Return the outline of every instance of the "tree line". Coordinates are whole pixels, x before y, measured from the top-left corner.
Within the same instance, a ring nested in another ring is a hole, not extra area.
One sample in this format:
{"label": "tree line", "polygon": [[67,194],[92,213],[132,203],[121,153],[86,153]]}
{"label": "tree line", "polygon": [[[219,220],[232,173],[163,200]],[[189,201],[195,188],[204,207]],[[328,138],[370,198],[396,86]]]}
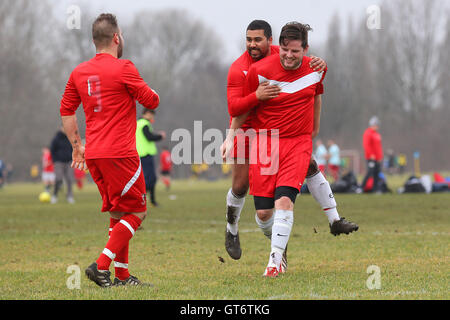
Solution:
{"label": "tree line", "polygon": [[[335,139],[343,149],[362,150],[362,134],[371,116],[376,115],[380,118],[384,147],[410,155],[416,150],[421,152],[423,170],[447,170],[450,151],[448,147],[450,112],[449,102],[450,88],[450,16],[444,1],[394,0],[381,3],[381,29],[369,30],[366,15],[357,20],[336,15],[329,23],[328,37],[325,43],[311,50],[327,60],[329,70],[326,77],[320,137]],[[13,164],[15,179],[28,179],[30,165],[40,162],[41,148],[47,146],[60,125],[59,104],[68,77],[76,65],[92,57],[95,49],[91,41],[90,26],[95,17],[88,7],[81,7],[82,19],[81,29],[68,29],[65,20],[60,18],[48,1],[33,2],[25,0],[0,1],[0,60],[0,159]],[[185,11],[172,9],[157,11],[144,11],[137,13],[129,23],[119,22],[124,32],[125,42],[124,56],[135,63],[144,79],[160,94],[161,104],[156,113],[155,130],[165,130],[169,137],[159,144],[171,147],[178,142],[170,142],[170,133],[179,127],[193,130],[195,120],[201,120],[204,129],[217,128],[225,131],[229,122],[226,101],[226,81],[228,69],[232,61],[227,61],[221,56],[224,46],[211,28]],[[185,177],[190,174],[190,166],[175,167],[175,176]],[[84,118],[81,105],[77,113],[80,124]],[[314,21],[303,21],[313,26]],[[279,35],[274,35],[274,43]]]}

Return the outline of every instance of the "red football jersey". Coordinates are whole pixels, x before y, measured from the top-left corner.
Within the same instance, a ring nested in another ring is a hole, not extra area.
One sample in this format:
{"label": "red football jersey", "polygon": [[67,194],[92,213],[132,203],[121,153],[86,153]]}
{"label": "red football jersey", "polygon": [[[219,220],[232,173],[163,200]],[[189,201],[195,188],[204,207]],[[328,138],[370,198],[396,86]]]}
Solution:
{"label": "red football jersey", "polygon": [[[244,95],[245,79],[251,65],[255,62],[246,50],[229,68],[227,83],[227,90],[228,110],[231,117],[235,117],[246,113],[259,102],[254,91],[246,95]],[[279,46],[270,46],[270,55],[279,54]],[[246,129],[250,127],[251,123],[251,117],[249,115],[245,123],[241,128]],[[231,118],[230,123],[231,125]]]}
{"label": "red football jersey", "polygon": [[260,83],[267,81],[271,84],[275,84],[282,88],[280,95],[276,98],[264,102],[260,102],[252,112],[252,127],[258,131],[258,129],[278,129],[280,137],[292,137],[307,134],[311,134],[313,129],[314,109],[314,97],[323,93],[323,80],[326,74],[326,70],[320,73],[313,70],[309,65],[311,58],[304,56],[300,67],[295,70],[286,70],[282,67],[279,55],[273,55],[251,66],[247,76],[245,92],[247,94],[255,91]]}
{"label": "red football jersey", "polygon": [[160,155],[160,167],[161,171],[170,171],[172,167],[171,154],[168,150],[164,150],[166,151],[162,151]]}
{"label": "red football jersey", "polygon": [[377,161],[381,161],[383,159],[383,155],[382,140],[381,135],[375,130],[369,127],[370,128],[367,128],[363,135],[363,145],[365,153],[365,158],[368,160],[373,159]]}
{"label": "red football jersey", "polygon": [[142,79],[137,69],[131,61],[124,59],[118,59],[109,54],[101,53],[90,60],[80,64],[73,71],[66,86],[61,103],[60,112],[62,116],[73,115],[82,102],[86,119],[86,136],[85,159],[108,158],[120,158],[137,156],[135,135],[136,127],[136,100],[146,108],[153,109],[159,105],[159,97]]}
{"label": "red football jersey", "polygon": [[47,172],[52,172],[54,171],[54,167],[50,151],[47,152],[47,151],[43,153],[42,160],[42,171]]}

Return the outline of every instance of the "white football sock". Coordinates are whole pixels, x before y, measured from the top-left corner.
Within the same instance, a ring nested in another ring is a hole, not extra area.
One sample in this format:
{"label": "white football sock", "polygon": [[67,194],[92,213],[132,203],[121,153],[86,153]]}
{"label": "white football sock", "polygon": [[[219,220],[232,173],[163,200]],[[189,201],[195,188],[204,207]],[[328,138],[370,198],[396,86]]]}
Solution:
{"label": "white football sock", "polygon": [[234,216],[235,218],[233,222],[231,223],[227,221],[227,230],[231,232],[233,235],[237,235],[238,231],[238,220],[239,222],[241,212],[245,202],[245,196],[240,198],[235,196],[231,188],[230,188],[227,195],[227,209],[228,211],[230,207],[234,209]]}
{"label": "white football sock", "polygon": [[272,233],[271,244],[272,252],[277,252],[283,254],[288,242],[292,228],[294,219],[293,211],[285,210],[275,210],[274,217],[274,221],[272,229]]}
{"label": "white football sock", "polygon": [[320,171],[318,173],[311,177],[306,179],[308,189],[314,198],[320,205],[327,216],[330,224],[332,224],[336,220],[340,219],[336,206],[337,206],[333,193],[328,182]]}
{"label": "white football sock", "polygon": [[279,267],[280,267],[282,258],[283,252],[280,253],[280,250],[276,249],[278,250],[272,250],[271,255],[270,253],[269,261],[267,267],[276,267],[280,272]]}
{"label": "white football sock", "polygon": [[257,214],[255,214],[255,219],[257,224],[264,234],[268,239],[271,239],[272,235],[272,229],[274,221],[274,216],[272,213],[272,215],[268,220],[264,221],[260,220]]}

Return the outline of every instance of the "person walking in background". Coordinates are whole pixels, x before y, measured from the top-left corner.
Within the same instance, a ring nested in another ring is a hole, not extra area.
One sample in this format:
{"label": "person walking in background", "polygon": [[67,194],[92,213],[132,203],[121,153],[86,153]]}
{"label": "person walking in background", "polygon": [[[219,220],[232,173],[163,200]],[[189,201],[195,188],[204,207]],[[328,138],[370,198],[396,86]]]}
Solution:
{"label": "person walking in background", "polygon": [[4,172],[5,170],[5,166],[2,160],[0,158],[0,188],[2,188],[5,181],[4,174],[5,176]]}
{"label": "person walking in background", "polygon": [[71,168],[72,156],[72,146],[69,140],[66,135],[63,127],[61,127],[52,140],[50,149],[52,160],[53,160],[55,177],[54,190],[51,200],[52,205],[58,202],[58,194],[65,180],[67,188],[67,193],[66,198],[68,203],[73,204],[75,201],[73,195],[72,187],[74,178],[73,173],[73,169]]}
{"label": "person walking in background", "polygon": [[320,170],[325,177],[325,173],[327,164],[328,152],[326,148],[321,139],[317,139],[316,142],[316,150],[314,154],[314,157],[318,165],[319,170]]}
{"label": "person walking in background", "polygon": [[366,186],[366,184],[370,177],[373,177],[373,185],[372,192],[379,193],[379,174],[381,171],[381,167],[383,159],[382,138],[380,133],[378,132],[379,128],[379,119],[375,116],[369,120],[369,127],[365,131],[363,135],[363,146],[366,160],[367,164],[367,173],[361,185],[361,189],[364,190]]}
{"label": "person walking in background", "polygon": [[170,178],[172,167],[172,165],[171,154],[168,147],[167,146],[163,146],[162,151],[160,155],[160,169],[161,177],[162,181],[166,187],[166,190],[170,190],[171,180],[171,176]]}
{"label": "person walking in background", "polygon": [[329,139],[327,143],[328,147],[328,171],[335,181],[337,181],[339,177],[340,168],[341,162],[340,153],[340,149],[336,143],[331,139]]}
{"label": "person walking in background", "polygon": [[146,187],[146,192],[150,194],[150,199],[153,206],[158,206],[155,195],[155,188],[157,180],[155,162],[154,158],[157,154],[156,140],[157,142],[165,138],[165,132],[161,131],[157,133],[153,133],[152,123],[154,122],[154,117],[155,111],[151,109],[143,109],[142,116],[137,122],[136,133],[136,147],[141,161]]}
{"label": "person walking in background", "polygon": [[51,191],[51,187],[54,185],[55,179],[54,166],[50,150],[47,146],[42,149],[42,181],[44,185],[46,191],[49,192]]}

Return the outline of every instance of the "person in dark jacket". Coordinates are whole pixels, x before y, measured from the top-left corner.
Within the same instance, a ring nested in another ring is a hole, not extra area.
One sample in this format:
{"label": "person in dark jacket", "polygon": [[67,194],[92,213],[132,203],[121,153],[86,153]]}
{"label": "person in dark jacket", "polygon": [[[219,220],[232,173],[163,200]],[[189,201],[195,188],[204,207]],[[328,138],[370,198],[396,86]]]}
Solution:
{"label": "person in dark jacket", "polygon": [[67,201],[72,204],[75,202],[73,197],[72,186],[74,180],[73,171],[71,167],[72,157],[72,148],[71,144],[66,135],[63,128],[61,127],[52,140],[50,149],[52,158],[54,163],[55,181],[54,187],[54,191],[51,199],[51,203],[54,204],[58,201],[58,193],[62,186],[64,179],[67,186]]}

